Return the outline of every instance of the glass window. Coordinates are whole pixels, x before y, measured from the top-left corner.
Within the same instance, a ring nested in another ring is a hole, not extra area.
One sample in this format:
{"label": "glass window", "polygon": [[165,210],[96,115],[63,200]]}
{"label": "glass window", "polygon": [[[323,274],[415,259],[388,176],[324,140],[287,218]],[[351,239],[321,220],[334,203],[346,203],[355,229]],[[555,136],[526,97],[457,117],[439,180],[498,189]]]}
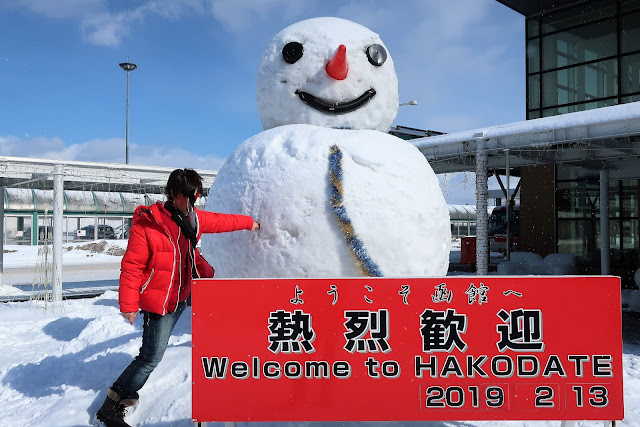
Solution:
{"label": "glass window", "polygon": [[623,57],[621,60],[622,76],[621,84],[622,88],[622,93],[632,93],[640,91],[640,54],[636,54]]}
{"label": "glass window", "polygon": [[[573,253],[577,257],[579,265],[597,267],[600,261],[599,204],[599,171],[572,166],[558,165],[556,169],[558,179],[556,196],[558,247],[559,253]],[[638,217],[640,188],[638,180],[610,180],[608,184],[609,188],[609,246],[611,254],[611,266],[628,270],[634,270],[640,266],[640,234]],[[561,181],[567,179],[573,181]]]}
{"label": "glass window", "polygon": [[626,180],[624,181],[613,181],[616,182],[620,182],[620,186],[619,195],[620,193],[621,216],[626,218],[633,217],[638,217],[638,181],[632,180]]}
{"label": "glass window", "polygon": [[539,18],[530,18],[526,20],[527,33],[527,37],[535,37],[539,35],[539,25],[540,21]]}
{"label": "glass window", "polygon": [[542,115],[546,117],[563,114],[581,111],[584,111],[618,104],[617,98],[613,98],[611,99],[584,103],[560,107],[557,107],[544,109]]}
{"label": "glass window", "polygon": [[640,95],[635,95],[633,96],[629,96],[623,97],[621,102],[623,103],[627,103],[636,102],[640,101]]}
{"label": "glass window", "polygon": [[528,108],[535,109],[540,107],[540,75],[529,75],[528,99]]}
{"label": "glass window", "polygon": [[624,53],[636,51],[640,50],[640,12],[636,12],[628,15],[623,15],[622,20],[621,45],[621,52]]}
{"label": "glass window", "polygon": [[527,72],[532,73],[540,71],[539,50],[539,39],[534,39],[527,42]]}
{"label": "glass window", "polygon": [[599,171],[578,166],[558,165],[556,169],[556,175],[558,181],[563,181],[581,179],[599,180]]}
{"label": "glass window", "polygon": [[638,233],[638,220],[612,220],[610,223],[610,239],[611,261],[611,266],[634,270],[639,266]]}
{"label": "glass window", "polygon": [[570,253],[575,255],[578,263],[582,265],[590,265],[599,264],[600,256],[600,222],[587,219],[580,220],[558,220],[558,253]]}
{"label": "glass window", "polygon": [[640,0],[622,0],[622,11],[626,12],[627,11],[635,10],[640,9]]}
{"label": "glass window", "polygon": [[635,220],[627,220],[621,221],[621,242],[622,244],[620,248],[621,255],[620,260],[622,265],[629,267],[631,263],[634,267],[638,265],[639,246],[638,231],[638,219]]}
{"label": "glass window", "polygon": [[594,219],[599,218],[599,183],[596,181],[573,181],[569,182],[559,182],[558,184],[556,201],[558,218],[583,218]]}
{"label": "glass window", "polygon": [[541,114],[539,110],[531,110],[533,111],[529,111],[528,114],[527,118],[528,120],[532,119],[536,119],[541,117]]}
{"label": "glass window", "polygon": [[611,219],[632,218],[638,218],[638,180],[609,180],[609,215]]}
{"label": "glass window", "polygon": [[617,95],[617,59],[612,59],[545,73],[542,79],[542,106],[546,107],[607,97]]}
{"label": "glass window", "polygon": [[574,26],[604,18],[615,16],[616,10],[616,0],[601,0],[599,1],[592,1],[588,3],[582,3],[575,6],[563,9],[546,14],[541,17],[541,30],[542,34],[552,32],[569,28]]}
{"label": "glass window", "polygon": [[542,66],[544,70],[566,66],[616,55],[617,51],[617,40],[616,19],[611,19],[606,21],[580,27],[567,31],[545,36],[542,43]]}

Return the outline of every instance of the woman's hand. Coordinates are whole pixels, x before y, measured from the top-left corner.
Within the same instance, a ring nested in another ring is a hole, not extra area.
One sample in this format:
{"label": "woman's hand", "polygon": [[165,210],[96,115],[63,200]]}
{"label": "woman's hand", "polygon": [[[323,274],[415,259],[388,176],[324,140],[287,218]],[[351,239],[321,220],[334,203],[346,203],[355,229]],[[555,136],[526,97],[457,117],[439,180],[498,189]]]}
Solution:
{"label": "woman's hand", "polygon": [[254,220],[251,230],[252,231],[256,231],[254,230],[260,229],[260,224]]}
{"label": "woman's hand", "polygon": [[137,315],[137,312],[124,313],[124,312],[120,314],[125,318],[125,319],[129,321],[130,324],[133,324],[135,319]]}

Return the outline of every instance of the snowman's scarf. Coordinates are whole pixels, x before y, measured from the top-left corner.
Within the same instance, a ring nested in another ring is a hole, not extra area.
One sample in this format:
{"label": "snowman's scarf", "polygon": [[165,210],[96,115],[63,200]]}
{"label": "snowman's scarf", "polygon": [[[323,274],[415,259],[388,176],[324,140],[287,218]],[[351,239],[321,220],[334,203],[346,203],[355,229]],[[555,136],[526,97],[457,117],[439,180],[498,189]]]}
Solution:
{"label": "snowman's scarf", "polygon": [[356,264],[363,275],[369,277],[383,277],[383,274],[379,267],[370,257],[363,243],[357,235],[355,231],[352,223],[343,204],[342,169],[342,160],[343,154],[337,145],[333,145],[330,150],[329,163],[330,193],[330,203],[333,211],[337,218],[338,224],[350,248],[356,259]]}

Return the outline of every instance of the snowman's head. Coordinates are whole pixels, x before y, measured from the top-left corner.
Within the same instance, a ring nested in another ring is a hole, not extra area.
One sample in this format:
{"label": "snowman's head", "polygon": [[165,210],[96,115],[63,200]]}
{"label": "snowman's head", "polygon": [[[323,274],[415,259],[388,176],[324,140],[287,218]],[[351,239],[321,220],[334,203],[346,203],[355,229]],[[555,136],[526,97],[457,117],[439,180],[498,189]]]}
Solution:
{"label": "snowman's head", "polygon": [[365,27],[344,19],[324,17],[306,20],[291,25],[276,35],[266,48],[258,74],[257,85],[257,102],[263,128],[267,129],[288,124],[308,124],[339,128],[389,130],[398,110],[398,83],[392,59],[379,36]]}

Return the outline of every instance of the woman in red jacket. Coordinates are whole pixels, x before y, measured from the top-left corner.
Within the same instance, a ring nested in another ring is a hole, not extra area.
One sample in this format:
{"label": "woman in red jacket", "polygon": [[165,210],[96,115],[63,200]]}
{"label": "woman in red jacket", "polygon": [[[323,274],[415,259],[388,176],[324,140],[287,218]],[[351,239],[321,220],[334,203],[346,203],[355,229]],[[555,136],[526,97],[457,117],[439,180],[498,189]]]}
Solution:
{"label": "woman in red jacket", "polygon": [[203,190],[201,176],[193,169],[177,169],[170,174],[165,191],[168,201],[163,204],[159,202],[150,206],[139,206],[134,213],[126,252],[122,259],[119,289],[119,303],[121,313],[132,325],[140,309],[144,317],[142,344],[139,354],[107,391],[107,398],[97,414],[97,419],[107,426],[129,426],[124,421],[125,410],[137,405],[138,393],[163,356],[173,328],[184,310],[191,292],[192,277],[213,277],[213,270],[196,249],[196,245],[202,233],[215,233],[259,229],[259,224],[248,216],[216,213],[198,210],[193,207],[198,196]]}

